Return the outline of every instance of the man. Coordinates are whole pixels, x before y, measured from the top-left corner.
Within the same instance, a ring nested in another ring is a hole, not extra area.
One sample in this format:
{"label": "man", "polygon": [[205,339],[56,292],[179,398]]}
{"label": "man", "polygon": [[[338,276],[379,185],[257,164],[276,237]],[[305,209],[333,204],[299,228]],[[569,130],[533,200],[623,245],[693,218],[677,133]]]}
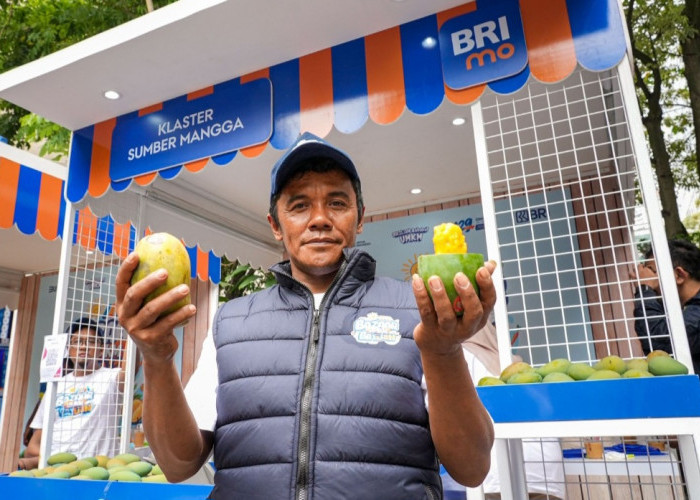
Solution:
{"label": "man", "polygon": [[[70,452],[82,457],[101,455],[113,456],[118,453],[118,433],[121,414],[121,403],[125,374],[121,368],[102,368],[103,352],[103,332],[96,322],[88,318],[83,318],[71,324],[69,331],[67,367],[70,371],[59,380],[56,391],[55,413],[50,455],[59,452]],[[24,458],[20,459],[19,468],[30,469],[38,466],[43,422],[47,399],[43,397],[29,426],[34,430],[25,452]]]}
{"label": "man", "polygon": [[[214,409],[203,410],[193,396],[189,407],[173,359],[177,346],[172,328],[196,314],[192,304],[158,320],[159,314],[189,292],[184,285],[142,306],[143,298],[166,280],[166,271],[158,270],[133,286],[128,286],[139,257],[131,254],[117,274],[117,309],[120,321],[141,350],[144,370],[144,427],[155,456],[170,481],[182,481],[197,472],[213,448],[217,472],[211,498],[311,499],[364,498],[440,498],[438,458],[457,481],[472,486],[480,484],[488,471],[493,432],[491,419],[479,400],[460,345],[484,325],[494,305],[493,261],[477,272],[480,298],[461,272],[454,279],[466,312],[457,319],[439,277],[429,279],[434,306],[420,278],[415,275],[411,285],[374,276],[375,261],[354,246],[356,235],[362,231],[364,209],[357,170],[346,154],[309,133],[303,134],[273,167],[269,221],[274,237],[283,243],[289,260],[272,267],[279,285],[227,303],[217,313],[212,333],[219,383],[210,391],[197,385],[193,393],[216,394]],[[421,383],[424,375],[430,410],[425,407]],[[197,372],[212,365],[203,352]],[[192,380],[206,379],[196,372]]]}
{"label": "man", "polygon": [[[682,240],[669,240],[669,249],[680,302],[683,309],[683,317],[692,358],[694,373],[700,374],[700,249],[690,242]],[[642,348],[647,355],[651,350],[663,350],[669,353],[673,351],[663,304],[659,299],[660,288],[656,265],[651,249],[646,255],[646,262],[638,266],[636,273],[631,273],[634,279],[639,279],[640,283],[635,292],[635,331],[642,341]]]}

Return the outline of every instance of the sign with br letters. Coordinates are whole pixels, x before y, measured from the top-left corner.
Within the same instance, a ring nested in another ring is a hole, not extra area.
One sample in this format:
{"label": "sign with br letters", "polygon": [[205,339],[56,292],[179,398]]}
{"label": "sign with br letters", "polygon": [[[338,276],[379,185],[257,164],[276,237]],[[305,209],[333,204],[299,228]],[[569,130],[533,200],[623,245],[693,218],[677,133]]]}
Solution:
{"label": "sign with br letters", "polygon": [[164,102],[160,110],[141,115],[137,112],[119,117],[113,131],[110,162],[110,178],[114,181],[122,180],[262,143],[269,139],[272,133],[272,87],[270,79],[262,78],[243,84],[237,79],[214,86],[213,93],[192,99],[183,96]]}
{"label": "sign with br letters", "polygon": [[492,0],[488,2],[480,2],[477,10],[446,21],[441,28],[439,34],[442,64],[445,83],[451,88],[457,90],[515,75],[524,69],[527,63],[527,51],[518,0]]}

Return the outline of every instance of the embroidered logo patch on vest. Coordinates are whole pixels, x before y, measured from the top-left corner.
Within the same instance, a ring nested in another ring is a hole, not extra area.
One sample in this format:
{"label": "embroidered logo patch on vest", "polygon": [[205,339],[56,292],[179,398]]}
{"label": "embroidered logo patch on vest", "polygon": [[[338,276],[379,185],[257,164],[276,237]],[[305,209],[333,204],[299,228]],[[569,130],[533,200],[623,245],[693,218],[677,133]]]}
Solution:
{"label": "embroidered logo patch on vest", "polygon": [[351,334],[357,342],[362,343],[375,345],[380,342],[384,342],[389,345],[396,345],[401,338],[399,327],[399,320],[389,316],[379,315],[374,311],[366,316],[358,318],[354,321]]}

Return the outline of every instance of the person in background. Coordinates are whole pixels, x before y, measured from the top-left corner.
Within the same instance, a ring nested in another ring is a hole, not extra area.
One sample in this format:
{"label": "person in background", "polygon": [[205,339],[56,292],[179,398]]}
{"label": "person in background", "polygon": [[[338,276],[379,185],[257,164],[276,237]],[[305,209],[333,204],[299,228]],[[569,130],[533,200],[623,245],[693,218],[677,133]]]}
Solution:
{"label": "person in background", "polygon": [[[663,303],[660,299],[660,287],[656,264],[651,248],[645,255],[645,262],[638,265],[636,272],[631,272],[631,278],[639,280],[640,284],[636,289],[634,311],[636,332],[641,341],[644,353],[648,354],[651,350],[662,350],[670,353],[674,352],[671,341]],[[683,311],[683,317],[691,354],[694,372],[700,375],[700,249],[692,243],[684,240],[668,240],[670,255],[679,298]]]}
{"label": "person in background", "polygon": [[[118,433],[125,373],[122,368],[105,368],[101,366],[104,337],[103,331],[93,319],[82,318],[69,326],[68,353],[70,372],[64,375],[57,383],[53,433],[49,455],[60,452],[72,452],[80,458],[100,455],[115,456],[118,452]],[[46,398],[42,398],[30,426],[34,431],[27,446],[24,458],[21,458],[18,465],[20,469],[30,469],[38,467],[44,415],[46,411]]]}
{"label": "person in background", "polygon": [[[184,393],[173,358],[178,346],[172,328],[195,315],[196,308],[191,304],[161,318],[160,314],[190,292],[184,284],[143,305],[144,298],[164,282],[168,272],[160,269],[132,286],[129,281],[138,264],[138,254],[128,255],[116,276],[118,318],[141,351],[144,370],[144,429],[157,461],[170,481],[182,481],[198,471],[213,448],[216,472],[211,498],[280,499],[440,499],[439,460],[460,484],[479,485],[488,471],[493,434],[492,420],[478,398],[460,344],[484,326],[496,300],[491,276],[496,264],[490,261],[477,272],[480,297],[462,272],[454,280],[466,313],[457,318],[439,277],[429,279],[434,305],[420,277],[414,276],[411,284],[375,275],[375,259],[355,246],[356,235],[362,231],[364,210],[359,175],[348,155],[308,132],[283,154],[272,170],[268,221],[275,239],[282,242],[289,259],[273,267],[278,285],[228,302],[219,309],[196,370]],[[421,382],[425,376],[430,410],[425,405]]]}
{"label": "person in background", "polygon": [[[529,500],[563,500],[566,496],[566,490],[562,451],[558,439],[554,438],[545,438],[541,439],[522,439],[524,466]],[[497,377],[501,373],[495,327],[490,321],[483,329],[462,344],[464,355],[467,361],[472,379],[478,382],[482,377],[489,376]],[[491,468],[482,485],[486,500],[501,500],[501,483],[498,471],[497,457],[494,448],[491,455]],[[520,361],[516,355],[514,361]],[[469,494],[466,500],[470,500]]]}

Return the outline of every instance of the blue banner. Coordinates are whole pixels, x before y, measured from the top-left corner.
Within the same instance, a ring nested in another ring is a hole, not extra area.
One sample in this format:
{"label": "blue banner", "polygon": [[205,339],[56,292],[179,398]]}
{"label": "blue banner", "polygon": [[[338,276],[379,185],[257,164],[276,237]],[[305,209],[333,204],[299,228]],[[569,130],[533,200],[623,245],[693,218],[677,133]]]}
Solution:
{"label": "blue banner", "polygon": [[184,96],[164,102],[161,110],[139,116],[138,111],[119,118],[113,131],[110,164],[110,178],[114,181],[129,179],[133,177],[265,142],[272,135],[272,87],[269,79],[257,79],[241,86],[239,78],[216,86],[211,94],[189,100]]}
{"label": "blue banner", "polygon": [[477,10],[449,20],[441,27],[439,34],[444,80],[448,87],[457,90],[519,74],[526,67],[528,60],[525,39],[518,0],[499,0],[501,1],[480,2]]}

